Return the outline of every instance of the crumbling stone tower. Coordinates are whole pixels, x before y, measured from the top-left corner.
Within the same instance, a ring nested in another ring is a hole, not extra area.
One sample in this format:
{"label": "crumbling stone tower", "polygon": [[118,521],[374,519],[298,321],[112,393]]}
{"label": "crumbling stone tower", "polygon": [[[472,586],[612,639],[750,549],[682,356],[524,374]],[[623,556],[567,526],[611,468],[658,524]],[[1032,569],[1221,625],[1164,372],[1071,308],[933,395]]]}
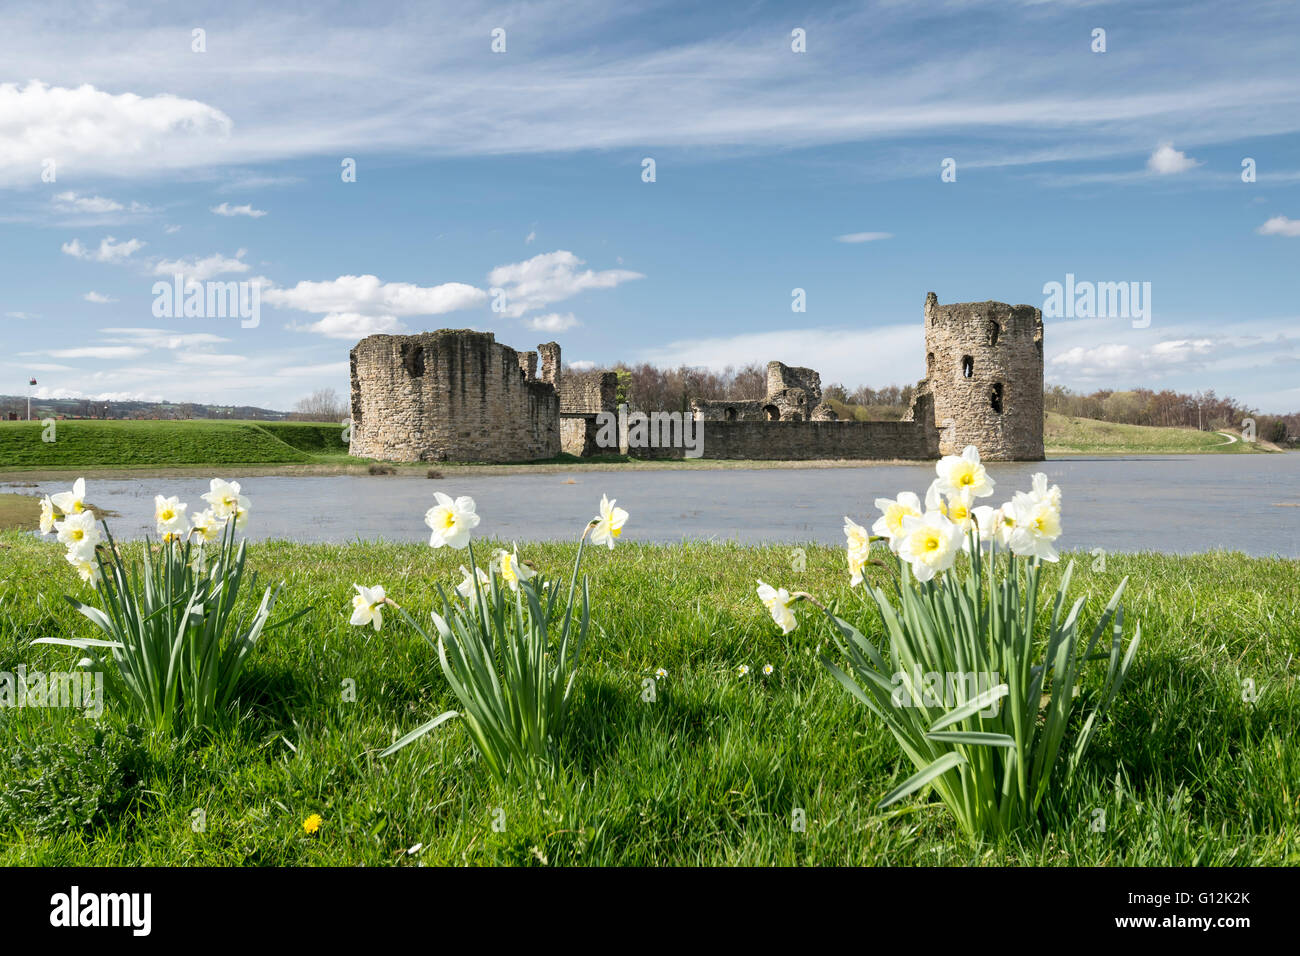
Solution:
{"label": "crumbling stone tower", "polygon": [[1011,305],[993,301],[940,305],[933,291],[926,296],[924,313],[927,375],[920,389],[933,395],[935,423],[940,429],[940,454],[959,454],[966,445],[975,444],[984,460],[1040,460],[1044,459],[1043,328],[1041,309],[1026,305]]}
{"label": "crumbling stone tower", "polygon": [[351,454],[393,461],[465,461],[510,462],[555,457],[561,450],[559,384],[561,365],[559,346],[552,342],[541,345],[542,380],[536,379],[537,352],[520,353],[496,342],[492,333],[467,330],[442,330],[411,335],[370,335],[351,349]]}

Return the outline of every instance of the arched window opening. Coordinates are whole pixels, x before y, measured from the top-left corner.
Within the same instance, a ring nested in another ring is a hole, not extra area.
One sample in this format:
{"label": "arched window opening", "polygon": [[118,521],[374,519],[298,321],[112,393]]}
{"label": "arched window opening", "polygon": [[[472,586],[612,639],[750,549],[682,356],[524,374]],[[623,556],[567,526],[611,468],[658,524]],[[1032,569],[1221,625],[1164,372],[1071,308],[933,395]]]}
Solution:
{"label": "arched window opening", "polygon": [[990,400],[991,406],[995,413],[1001,414],[1003,410],[1003,387],[1002,383],[996,383],[993,387]]}
{"label": "arched window opening", "polygon": [[763,411],[768,421],[778,421],[780,417],[779,409],[774,405],[768,405],[764,407]]}
{"label": "arched window opening", "polygon": [[988,334],[988,344],[991,346],[996,346],[1001,332],[1001,327],[999,323],[994,320],[990,320]]}
{"label": "arched window opening", "polygon": [[973,356],[967,355],[962,357],[962,373],[964,378],[971,378],[973,375]]}

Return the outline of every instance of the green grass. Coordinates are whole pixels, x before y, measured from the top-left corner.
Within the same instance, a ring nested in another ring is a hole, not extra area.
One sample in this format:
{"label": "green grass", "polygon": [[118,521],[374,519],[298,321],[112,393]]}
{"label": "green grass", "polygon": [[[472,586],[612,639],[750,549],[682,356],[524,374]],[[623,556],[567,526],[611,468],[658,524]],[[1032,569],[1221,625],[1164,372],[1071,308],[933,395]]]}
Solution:
{"label": "green grass", "polygon": [[[827,675],[815,656],[829,641],[803,604],[800,629],[783,639],[753,595],[754,578],[843,598],[848,589],[840,550],[807,546],[807,571],[791,572],[791,549],[699,544],[591,550],[585,563],[599,624],[584,660],[565,749],[567,793],[547,800],[493,784],[457,721],[385,761],[376,755],[399,735],[454,704],[429,648],[391,614],[381,634],[347,625],[352,583],[381,583],[417,617],[428,617],[432,581],[455,582],[466,556],[415,545],[254,545],[249,562],[269,582],[286,581],[280,614],[309,604],[313,611],[260,646],[242,683],[247,711],[232,732],[205,740],[129,739],[111,706],[101,722],[112,731],[99,749],[86,740],[86,720],[58,710],[0,710],[0,740],[27,765],[0,758],[0,864],[81,865],[432,864],[1300,864],[1300,699],[1296,639],[1300,631],[1300,563],[1217,553],[1188,557],[1112,554],[1102,572],[1083,554],[1075,579],[1091,622],[1122,576],[1132,575],[1125,606],[1143,626],[1143,642],[1132,673],[1071,791],[1053,793],[1040,830],[972,849],[935,801],[915,797],[881,814],[874,805],[913,770],[883,727]],[[85,593],[54,544],[11,532],[0,536],[0,670],[68,669],[77,653],[29,642],[39,636],[91,636],[88,624],[58,596]],[[48,793],[88,788],[77,823],[52,826]],[[522,545],[519,551],[553,573],[566,573],[572,545]],[[642,701],[642,681],[660,666],[668,670],[652,704]],[[300,824],[312,812],[325,818],[319,836],[305,837]],[[1242,701],[1242,681],[1250,678],[1260,691],[1255,703]],[[95,781],[109,772],[118,783],[99,795]],[[797,807],[807,818],[804,833],[790,826]],[[196,808],[207,814],[201,833],[191,825]],[[1105,831],[1092,829],[1096,809],[1105,811]],[[346,683],[355,682],[356,702],[342,699]]]}
{"label": "green grass", "polygon": [[219,464],[286,464],[349,460],[339,425],[291,422],[207,421],[123,421],[69,420],[54,422],[54,441],[42,441],[44,429],[40,422],[0,422],[0,467],[57,468],[88,466],[113,466]]}
{"label": "green grass", "polygon": [[1260,443],[1238,441],[1230,443],[1223,433],[1184,428],[1141,426],[1070,417],[1058,413],[1048,412],[1044,437],[1047,454],[1099,453],[1132,454],[1207,453],[1218,454],[1247,454],[1267,451]]}

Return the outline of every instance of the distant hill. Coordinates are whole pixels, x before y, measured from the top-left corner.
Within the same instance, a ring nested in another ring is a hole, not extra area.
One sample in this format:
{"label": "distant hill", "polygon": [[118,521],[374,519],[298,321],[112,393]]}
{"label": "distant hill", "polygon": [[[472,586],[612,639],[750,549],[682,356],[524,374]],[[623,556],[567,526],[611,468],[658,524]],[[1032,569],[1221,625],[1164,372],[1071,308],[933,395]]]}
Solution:
{"label": "distant hill", "polygon": [[[281,421],[289,417],[290,413],[251,406],[231,406],[190,403],[127,401],[104,402],[81,399],[42,399],[32,398],[31,413],[34,419],[55,418],[167,420],[212,419],[230,420]],[[27,396],[0,395],[0,420],[27,419]]]}

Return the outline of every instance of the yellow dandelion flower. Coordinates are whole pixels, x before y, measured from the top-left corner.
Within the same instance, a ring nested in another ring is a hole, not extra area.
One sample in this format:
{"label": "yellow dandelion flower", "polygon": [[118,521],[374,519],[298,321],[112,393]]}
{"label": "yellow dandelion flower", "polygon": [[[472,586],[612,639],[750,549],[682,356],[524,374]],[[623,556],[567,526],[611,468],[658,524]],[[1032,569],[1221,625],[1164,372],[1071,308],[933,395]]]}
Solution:
{"label": "yellow dandelion flower", "polygon": [[318,832],[322,823],[322,817],[318,814],[313,813],[304,820],[302,825],[305,833],[311,835]]}

